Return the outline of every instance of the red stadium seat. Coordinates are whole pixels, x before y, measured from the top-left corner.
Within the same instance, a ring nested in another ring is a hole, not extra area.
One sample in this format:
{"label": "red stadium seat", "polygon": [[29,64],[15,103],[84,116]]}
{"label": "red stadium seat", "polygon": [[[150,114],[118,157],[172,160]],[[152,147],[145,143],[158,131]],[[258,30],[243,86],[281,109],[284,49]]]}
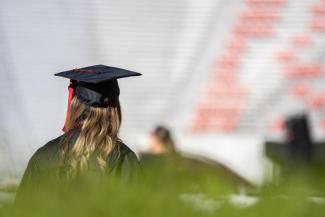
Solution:
{"label": "red stadium seat", "polygon": [[239,53],[243,51],[247,48],[247,44],[246,39],[245,37],[236,37],[231,39],[226,43],[226,47],[228,51],[233,52]]}
{"label": "red stadium seat", "polygon": [[246,9],[241,12],[240,13],[240,19],[244,21],[263,22],[273,22],[277,20],[278,20],[279,17],[277,8],[273,9],[269,9],[265,8],[267,9]]}
{"label": "red stadium seat", "polygon": [[238,36],[242,36],[260,38],[265,38],[270,37],[274,35],[274,31],[271,24],[263,22],[261,23],[242,22],[235,25],[234,30],[235,35]]}
{"label": "red stadium seat", "polygon": [[245,97],[246,93],[245,89],[234,81],[227,84],[223,82],[211,82],[211,83],[207,85],[207,88],[203,95],[202,100],[198,104],[196,111],[196,116],[192,124],[191,131],[214,131],[231,132],[236,129],[239,123],[240,114],[243,109],[245,105]]}
{"label": "red stadium seat", "polygon": [[292,38],[292,44],[296,47],[306,46],[311,44],[312,42],[311,36],[307,34],[300,34],[302,35],[297,35]]}
{"label": "red stadium seat", "polygon": [[309,98],[309,107],[312,109],[319,109],[325,107],[325,93],[321,93],[314,95]]}
{"label": "red stadium seat", "polygon": [[284,5],[287,1],[288,0],[246,0],[245,2],[250,5],[265,5],[269,6],[271,5],[276,6],[280,6]]}
{"label": "red stadium seat", "polygon": [[228,83],[234,81],[236,78],[236,70],[233,68],[228,68],[226,69],[222,68],[218,68],[220,69],[216,69],[212,76],[212,79],[220,82],[224,82]]}
{"label": "red stadium seat", "polygon": [[286,64],[294,61],[295,59],[295,55],[293,51],[289,50],[283,50],[285,51],[280,51],[277,55],[276,57],[279,62],[282,63],[286,63]]}
{"label": "red stadium seat", "polygon": [[309,84],[293,84],[295,85],[291,86],[290,91],[291,94],[298,97],[306,97],[311,94],[311,88]]}
{"label": "red stadium seat", "polygon": [[271,121],[270,130],[273,132],[280,132],[285,130],[285,122],[284,118],[282,118],[278,117]]}
{"label": "red stadium seat", "polygon": [[217,62],[217,67],[223,67],[221,68],[228,67],[238,67],[239,63],[239,58],[238,54],[234,53],[232,54],[230,54],[222,55]]}
{"label": "red stadium seat", "polygon": [[285,3],[288,1],[286,0],[246,0],[246,3]]}
{"label": "red stadium seat", "polygon": [[317,15],[325,15],[325,1],[321,2],[317,4],[312,7],[312,12]]}
{"label": "red stadium seat", "polygon": [[319,124],[321,129],[324,130],[325,130],[325,119],[324,117],[321,121],[320,119],[320,124]]}
{"label": "red stadium seat", "polygon": [[321,20],[323,19],[312,18],[314,19],[312,20],[310,25],[311,25],[312,30],[316,31],[317,32],[325,32],[325,19]]}
{"label": "red stadium seat", "polygon": [[321,64],[315,63],[311,63],[309,64],[300,64],[289,66],[285,68],[285,75],[289,78],[310,77],[316,77],[320,75],[322,71],[322,67]]}

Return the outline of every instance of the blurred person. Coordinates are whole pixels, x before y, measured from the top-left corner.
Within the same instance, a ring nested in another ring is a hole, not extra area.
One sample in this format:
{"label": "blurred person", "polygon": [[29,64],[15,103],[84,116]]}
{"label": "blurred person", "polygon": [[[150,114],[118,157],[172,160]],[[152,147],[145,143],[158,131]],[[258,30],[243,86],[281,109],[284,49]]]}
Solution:
{"label": "blurred person", "polygon": [[54,75],[70,79],[68,106],[66,120],[63,130],[64,134],[55,139],[50,141],[45,145],[37,150],[31,158],[25,171],[17,193],[16,201],[24,191],[30,192],[36,190],[46,179],[51,180],[73,180],[77,177],[90,172],[95,174],[114,175],[127,179],[137,175],[139,168],[139,163],[137,158],[133,151],[118,138],[119,131],[122,119],[121,109],[119,99],[120,90],[117,80],[119,78],[134,76],[139,76],[142,74],[122,69],[101,65],[97,65],[88,67],[66,71]]}
{"label": "blurred person", "polygon": [[174,158],[175,159],[178,155],[175,148],[175,144],[174,139],[170,131],[167,127],[161,125],[157,125],[150,134],[149,137],[149,149],[147,152],[141,153],[140,158],[144,166],[149,165],[163,164],[167,162],[165,161],[168,159]]}
{"label": "blurred person", "polygon": [[176,151],[175,146],[175,141],[170,130],[166,127],[161,125],[157,125],[152,131],[149,136],[149,150],[143,153],[141,153],[140,157],[142,162],[146,162],[148,160],[150,161],[155,158],[159,158],[174,157],[178,156],[178,153]]}
{"label": "blurred person", "polygon": [[170,131],[166,127],[162,126],[157,126],[152,132],[150,136],[150,138],[151,152],[154,154],[165,154],[169,153],[172,154],[176,153],[175,148],[175,143]]}
{"label": "blurred person", "polygon": [[248,187],[252,187],[253,185],[242,177],[234,172],[224,165],[219,162],[217,162],[202,156],[185,154],[180,152],[176,150],[176,144],[173,136],[171,132],[167,127],[161,125],[157,125],[152,131],[149,136],[149,151],[141,154],[140,157],[141,164],[145,172],[153,172],[153,176],[159,175],[160,179],[164,173],[168,175],[176,173],[189,173],[198,177],[208,174],[219,174],[221,179],[225,179],[222,181],[226,181],[232,182],[235,186]]}

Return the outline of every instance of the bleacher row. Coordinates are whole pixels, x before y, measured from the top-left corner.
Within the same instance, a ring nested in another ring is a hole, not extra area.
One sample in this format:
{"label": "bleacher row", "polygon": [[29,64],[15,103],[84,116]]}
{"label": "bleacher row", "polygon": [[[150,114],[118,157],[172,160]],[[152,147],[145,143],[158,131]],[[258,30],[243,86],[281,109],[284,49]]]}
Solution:
{"label": "bleacher row", "polygon": [[[211,69],[211,75],[205,86],[201,99],[198,103],[190,125],[192,132],[233,132],[244,130],[249,126],[258,127],[259,117],[248,119],[247,115],[258,116],[255,108],[260,104],[253,95],[264,90],[261,86],[269,86],[272,90],[272,83],[262,76],[267,70],[271,73],[278,74],[278,79],[284,89],[281,93],[282,97],[278,97],[278,101],[285,101],[289,98],[288,103],[283,103],[285,107],[291,107],[290,100],[303,101],[306,109],[320,111],[325,105],[325,92],[319,89],[316,84],[324,75],[323,55],[319,54],[324,47],[323,41],[319,40],[325,32],[324,26],[325,22],[325,1],[321,0],[312,1],[268,0],[246,0],[239,8],[236,20],[224,44],[224,48],[217,56],[216,63]],[[246,62],[251,62],[252,67],[259,68],[256,72],[261,74],[261,79],[250,77],[250,83],[244,82],[246,74],[250,74],[251,67],[243,67]],[[280,130],[270,126],[283,126],[278,124],[279,116],[266,114],[269,123],[265,123],[272,130]],[[256,52],[253,56],[251,51],[257,47],[268,47],[264,50],[272,61],[261,60],[260,54]],[[324,129],[325,115],[321,115],[318,126]],[[293,14],[300,19],[288,21],[287,17]],[[265,107],[271,106],[273,102],[264,102]],[[257,108],[267,113],[268,108]]]}

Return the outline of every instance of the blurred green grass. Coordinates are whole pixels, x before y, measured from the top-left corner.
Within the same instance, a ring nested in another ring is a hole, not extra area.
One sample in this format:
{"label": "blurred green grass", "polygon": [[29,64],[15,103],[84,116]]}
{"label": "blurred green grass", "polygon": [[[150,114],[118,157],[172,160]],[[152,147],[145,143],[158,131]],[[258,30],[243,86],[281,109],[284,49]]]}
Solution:
{"label": "blurred green grass", "polygon": [[276,183],[269,183],[257,188],[246,187],[246,195],[240,195],[240,191],[243,187],[240,183],[236,183],[231,176],[224,171],[208,167],[194,168],[181,165],[169,165],[164,167],[153,165],[145,170],[142,178],[129,181],[122,181],[117,177],[109,177],[105,178],[92,175],[86,175],[77,180],[67,183],[55,183],[50,180],[44,181],[44,186],[38,186],[39,191],[25,195],[24,200],[17,205],[9,204],[0,208],[0,216],[42,217],[75,216],[79,217],[98,216],[176,216],[227,216],[231,217],[242,216],[270,217],[279,216],[325,216],[325,197],[324,168],[318,168],[312,171],[308,169],[296,171]]}

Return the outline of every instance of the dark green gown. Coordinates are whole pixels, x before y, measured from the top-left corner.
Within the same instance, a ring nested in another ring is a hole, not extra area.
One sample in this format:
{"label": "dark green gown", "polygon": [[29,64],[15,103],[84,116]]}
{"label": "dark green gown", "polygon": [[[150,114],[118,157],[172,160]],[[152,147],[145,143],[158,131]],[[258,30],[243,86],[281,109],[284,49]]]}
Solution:
{"label": "dark green gown", "polygon": [[[64,135],[63,135],[53,140],[52,140],[36,151],[29,161],[16,195],[16,200],[26,191],[30,192],[37,191],[43,183],[48,180],[64,180],[64,176],[60,175],[62,172],[62,165],[60,157],[60,142]],[[111,153],[107,156],[107,167],[104,172],[105,176],[118,176],[119,179],[126,181],[134,180],[134,178],[138,177],[141,172],[139,162],[134,152],[129,147],[119,140]],[[88,171],[95,174],[103,174],[96,161],[94,156],[90,158],[88,165]],[[79,136],[80,130],[75,130],[72,141],[76,141],[77,137]],[[71,147],[68,148],[70,151]]]}

